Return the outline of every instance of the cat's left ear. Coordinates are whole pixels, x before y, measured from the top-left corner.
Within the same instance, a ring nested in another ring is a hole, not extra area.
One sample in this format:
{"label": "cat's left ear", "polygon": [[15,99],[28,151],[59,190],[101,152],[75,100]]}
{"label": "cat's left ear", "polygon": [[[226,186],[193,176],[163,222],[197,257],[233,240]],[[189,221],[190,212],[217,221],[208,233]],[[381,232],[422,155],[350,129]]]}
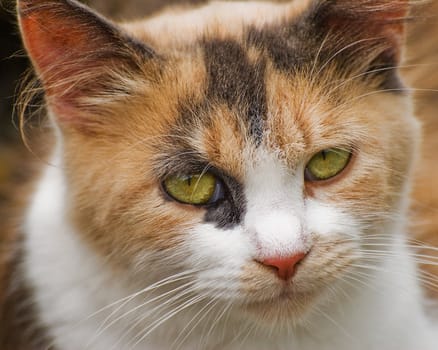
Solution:
{"label": "cat's left ear", "polygon": [[129,93],[129,78],[139,73],[146,77],[146,69],[152,70],[157,56],[150,48],[132,38],[111,22],[75,0],[18,0],[17,5],[18,15],[23,41],[37,74],[43,85],[47,104],[54,113],[58,122],[63,125],[84,128],[90,124],[98,124],[104,121],[98,117],[102,103],[93,103],[93,97],[97,101],[111,100]]}
{"label": "cat's left ear", "polygon": [[356,64],[371,64],[378,67],[380,66],[395,67],[400,63],[405,34],[405,28],[410,8],[410,0],[317,0],[306,18],[314,25],[313,30],[317,31],[320,37],[328,40],[323,44],[331,47],[331,51],[338,57],[343,57],[349,61],[349,65]]}

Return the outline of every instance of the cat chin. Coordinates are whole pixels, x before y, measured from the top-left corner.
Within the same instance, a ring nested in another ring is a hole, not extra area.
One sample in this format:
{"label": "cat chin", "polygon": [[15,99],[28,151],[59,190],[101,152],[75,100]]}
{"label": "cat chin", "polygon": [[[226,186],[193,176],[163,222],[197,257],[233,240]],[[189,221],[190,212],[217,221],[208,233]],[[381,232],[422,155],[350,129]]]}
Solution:
{"label": "cat chin", "polygon": [[[342,276],[338,276],[341,280],[319,281],[303,280],[285,287],[271,286],[271,296],[262,298],[248,297],[240,303],[238,308],[241,312],[244,318],[258,324],[261,328],[270,330],[268,332],[281,332],[293,329],[298,330],[306,326],[313,314],[319,313],[321,308],[329,307],[333,302],[339,298],[339,293],[333,293],[338,289],[345,290],[346,288],[342,283]],[[305,270],[303,276],[309,273]]]}
{"label": "cat chin", "polygon": [[290,330],[291,326],[294,328],[298,328],[305,324],[307,317],[311,312],[316,304],[321,294],[319,291],[312,294],[285,293],[278,297],[270,300],[249,302],[240,306],[240,308],[246,319],[256,323],[261,327],[267,329],[271,332],[280,332],[283,330]]}

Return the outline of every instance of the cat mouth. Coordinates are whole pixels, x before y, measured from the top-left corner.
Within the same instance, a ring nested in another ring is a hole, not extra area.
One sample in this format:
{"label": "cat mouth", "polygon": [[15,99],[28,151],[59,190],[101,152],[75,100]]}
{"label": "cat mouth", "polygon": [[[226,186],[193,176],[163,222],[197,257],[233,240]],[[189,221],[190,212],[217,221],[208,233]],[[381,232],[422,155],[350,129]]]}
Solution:
{"label": "cat mouth", "polygon": [[312,299],[311,294],[316,294],[316,290],[310,290],[307,288],[303,288],[300,276],[295,276],[289,280],[283,280],[275,277],[273,278],[269,278],[269,282],[264,287],[259,289],[255,294],[251,293],[247,294],[247,299],[242,303],[249,308],[271,308],[282,307],[286,305],[294,305],[306,303]]}
{"label": "cat mouth", "polygon": [[276,307],[280,305],[297,303],[297,302],[299,298],[296,293],[286,289],[281,291],[279,295],[275,297],[267,299],[254,301],[250,301],[247,305],[250,307]]}
{"label": "cat mouth", "polygon": [[[296,267],[296,272],[290,279],[284,280],[280,278],[265,267],[258,265],[252,266],[253,277],[245,280],[246,284],[244,289],[247,298],[242,302],[242,308],[257,319],[265,319],[270,322],[279,322],[290,321],[299,323],[309,312],[315,305],[326,289],[325,286],[330,285],[336,275],[327,276],[323,268],[311,256],[319,253],[317,252],[310,252]],[[331,264],[327,261],[326,267]]]}
{"label": "cat mouth", "polygon": [[[276,289],[272,296],[258,298],[255,300],[251,300],[244,304],[251,305],[273,305],[287,303],[295,303],[302,299],[304,293],[299,292],[292,284],[282,283],[283,285]],[[306,297],[309,292],[305,293]]]}

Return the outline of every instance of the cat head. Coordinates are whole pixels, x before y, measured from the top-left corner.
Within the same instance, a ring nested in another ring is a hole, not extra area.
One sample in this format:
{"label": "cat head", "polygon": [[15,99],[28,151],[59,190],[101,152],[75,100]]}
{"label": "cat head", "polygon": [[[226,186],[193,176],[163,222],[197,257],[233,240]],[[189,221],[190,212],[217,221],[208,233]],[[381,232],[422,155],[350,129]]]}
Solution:
{"label": "cat head", "polygon": [[401,60],[405,18],[409,10],[408,1],[305,1],[282,4],[254,3],[216,3],[188,11],[168,14],[164,19],[116,24],[72,0],[18,1],[18,9],[23,40],[44,89],[47,109],[58,136],[67,186],[68,219],[81,237],[98,255],[106,258],[114,271],[124,271],[136,281],[143,279],[145,284],[180,273],[187,273],[197,294],[223,300],[256,315],[255,319],[301,319],[330,288],[346,280],[362,265],[370,242],[396,231],[402,224],[410,171],[419,127],[412,116],[410,98],[396,70]]}

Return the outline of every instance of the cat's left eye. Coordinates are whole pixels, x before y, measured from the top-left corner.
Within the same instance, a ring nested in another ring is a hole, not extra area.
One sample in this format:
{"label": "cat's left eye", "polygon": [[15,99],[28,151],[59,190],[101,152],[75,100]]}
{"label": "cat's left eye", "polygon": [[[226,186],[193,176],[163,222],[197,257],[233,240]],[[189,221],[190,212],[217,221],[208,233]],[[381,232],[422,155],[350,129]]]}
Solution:
{"label": "cat's left eye", "polygon": [[341,149],[335,148],[323,150],[314,155],[307,165],[306,170],[306,180],[313,181],[321,181],[330,179],[341,173],[345,169],[349,162],[351,157],[351,152]]}
{"label": "cat's left eye", "polygon": [[194,205],[204,205],[216,203],[218,201],[223,198],[224,194],[223,184],[221,180],[211,172],[206,172],[201,174],[179,175],[172,175],[166,178],[163,182],[163,188],[170,197],[179,202]]}

